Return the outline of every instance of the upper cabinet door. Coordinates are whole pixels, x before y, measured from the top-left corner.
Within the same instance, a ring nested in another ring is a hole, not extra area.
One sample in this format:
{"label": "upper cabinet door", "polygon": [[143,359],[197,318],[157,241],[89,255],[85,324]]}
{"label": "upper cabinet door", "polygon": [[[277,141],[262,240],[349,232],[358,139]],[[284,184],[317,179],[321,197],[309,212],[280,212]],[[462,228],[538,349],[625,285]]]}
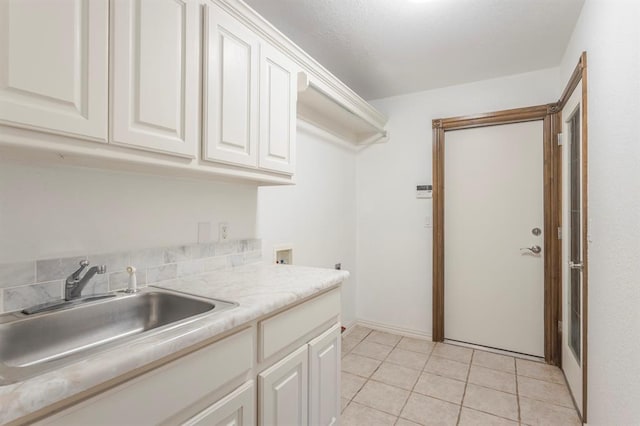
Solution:
{"label": "upper cabinet door", "polygon": [[204,159],[248,166],[257,167],[258,113],[259,39],[255,34],[219,7],[209,3],[205,15],[205,26],[204,125],[203,139]]}
{"label": "upper cabinet door", "polygon": [[187,157],[195,158],[198,134],[198,58],[199,40],[198,5],[197,0],[113,0],[112,21],[112,129],[111,142],[141,149]]}
{"label": "upper cabinet door", "polygon": [[259,164],[260,168],[289,174],[293,174],[295,167],[296,109],[297,95],[297,71],[293,62],[277,49],[264,42],[261,47],[260,118],[260,155]]}
{"label": "upper cabinet door", "polygon": [[108,64],[108,0],[2,0],[0,4],[0,123],[80,137],[107,142]]}

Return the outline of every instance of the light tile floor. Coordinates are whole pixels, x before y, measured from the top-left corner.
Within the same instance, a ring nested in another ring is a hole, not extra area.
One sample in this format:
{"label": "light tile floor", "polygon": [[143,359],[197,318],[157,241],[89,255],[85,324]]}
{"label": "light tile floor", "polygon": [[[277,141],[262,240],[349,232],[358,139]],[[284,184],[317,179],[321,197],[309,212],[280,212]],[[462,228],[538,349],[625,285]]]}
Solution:
{"label": "light tile floor", "polygon": [[562,375],[558,368],[540,363],[463,347],[414,339],[372,330],[361,326],[356,326],[342,340],[342,422],[343,426],[410,425],[581,425]]}

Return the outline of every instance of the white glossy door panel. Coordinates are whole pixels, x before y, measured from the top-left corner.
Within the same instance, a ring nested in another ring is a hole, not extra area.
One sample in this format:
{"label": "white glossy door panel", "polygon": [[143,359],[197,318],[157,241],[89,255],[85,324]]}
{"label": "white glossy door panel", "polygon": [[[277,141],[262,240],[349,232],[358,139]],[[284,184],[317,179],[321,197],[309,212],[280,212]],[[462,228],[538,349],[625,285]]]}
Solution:
{"label": "white glossy door panel", "polygon": [[259,40],[255,34],[216,5],[208,4],[205,13],[205,25],[204,120],[203,151],[204,159],[208,160],[257,167],[258,119],[259,104],[258,99],[258,86]]}
{"label": "white glossy door panel", "polygon": [[15,126],[86,138],[106,142],[107,138],[108,72],[108,0],[5,0],[0,2],[0,122]]}
{"label": "white glossy door panel", "polygon": [[259,415],[260,419],[259,424],[266,426],[303,426],[308,424],[308,355],[307,344],[300,348],[282,360],[259,375],[259,390],[260,406]]}
{"label": "white glossy door panel", "polygon": [[294,172],[295,160],[296,116],[297,88],[297,72],[293,63],[285,55],[269,44],[263,43],[261,47],[260,116],[260,155],[259,166],[264,169],[291,174]]}
{"label": "white glossy door panel", "polygon": [[199,46],[198,29],[198,5],[196,0],[113,0],[112,37],[113,41],[112,64],[113,85],[112,94],[112,142],[146,150],[188,157],[195,157],[198,133],[197,111],[198,107],[198,50]]}
{"label": "white glossy door panel", "polygon": [[336,324],[320,336],[309,342],[309,424],[316,426],[336,426],[339,421],[341,404],[340,399],[340,370],[341,336],[340,325]]}

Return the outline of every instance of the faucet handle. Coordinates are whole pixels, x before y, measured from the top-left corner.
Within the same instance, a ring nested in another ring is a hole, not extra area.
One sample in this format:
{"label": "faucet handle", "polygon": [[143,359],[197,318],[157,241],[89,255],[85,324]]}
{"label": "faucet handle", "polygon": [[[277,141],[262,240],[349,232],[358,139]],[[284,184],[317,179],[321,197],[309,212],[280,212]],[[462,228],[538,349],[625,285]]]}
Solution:
{"label": "faucet handle", "polygon": [[75,271],[67,280],[68,281],[70,279],[74,281],[78,281],[80,275],[84,269],[88,266],[90,262],[88,260],[84,259],[79,262],[80,268]]}
{"label": "faucet handle", "polygon": [[107,266],[105,265],[99,265],[101,266],[97,266],[97,274],[102,274],[106,273],[107,269]]}

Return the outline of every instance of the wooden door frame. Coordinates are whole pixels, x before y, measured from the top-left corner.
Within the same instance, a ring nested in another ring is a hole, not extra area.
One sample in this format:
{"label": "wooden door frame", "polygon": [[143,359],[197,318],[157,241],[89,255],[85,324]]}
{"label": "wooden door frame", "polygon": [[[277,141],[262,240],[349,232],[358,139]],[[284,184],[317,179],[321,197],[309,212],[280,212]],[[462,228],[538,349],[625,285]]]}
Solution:
{"label": "wooden door frame", "polygon": [[447,131],[534,121],[543,121],[543,136],[544,228],[544,347],[545,360],[549,363],[557,364],[559,355],[558,322],[558,286],[560,278],[560,243],[557,237],[561,207],[558,203],[557,190],[562,183],[556,164],[560,161],[557,145],[552,143],[554,131],[554,117],[557,121],[558,104],[550,104],[493,112],[475,115],[433,120],[433,215],[434,219],[433,248],[433,322],[432,337],[433,341],[444,341],[444,226],[444,160],[445,136]]}
{"label": "wooden door frame", "polygon": [[[582,224],[583,230],[588,230],[588,125],[587,60],[587,52],[582,52],[577,64],[557,104],[557,112],[554,119],[554,133],[559,135],[562,131],[562,110],[577,87],[581,83],[581,125],[582,135],[581,146],[582,154],[581,171],[582,179],[581,206],[583,215]],[[587,391],[588,331],[588,234],[584,231],[582,241],[583,282],[582,289],[582,325],[583,331],[582,340],[582,369],[583,373],[582,382],[583,386],[582,399],[582,422],[587,424]],[[558,307],[560,318],[562,317],[562,275],[560,275],[558,290],[560,303]],[[557,199],[562,203],[562,184],[557,187]],[[556,165],[558,173],[562,173],[562,161],[560,156]],[[559,332],[559,344],[561,349],[562,337]],[[557,365],[561,366],[561,352]],[[561,215],[558,219],[561,225]],[[563,213],[560,208],[560,215]]]}

